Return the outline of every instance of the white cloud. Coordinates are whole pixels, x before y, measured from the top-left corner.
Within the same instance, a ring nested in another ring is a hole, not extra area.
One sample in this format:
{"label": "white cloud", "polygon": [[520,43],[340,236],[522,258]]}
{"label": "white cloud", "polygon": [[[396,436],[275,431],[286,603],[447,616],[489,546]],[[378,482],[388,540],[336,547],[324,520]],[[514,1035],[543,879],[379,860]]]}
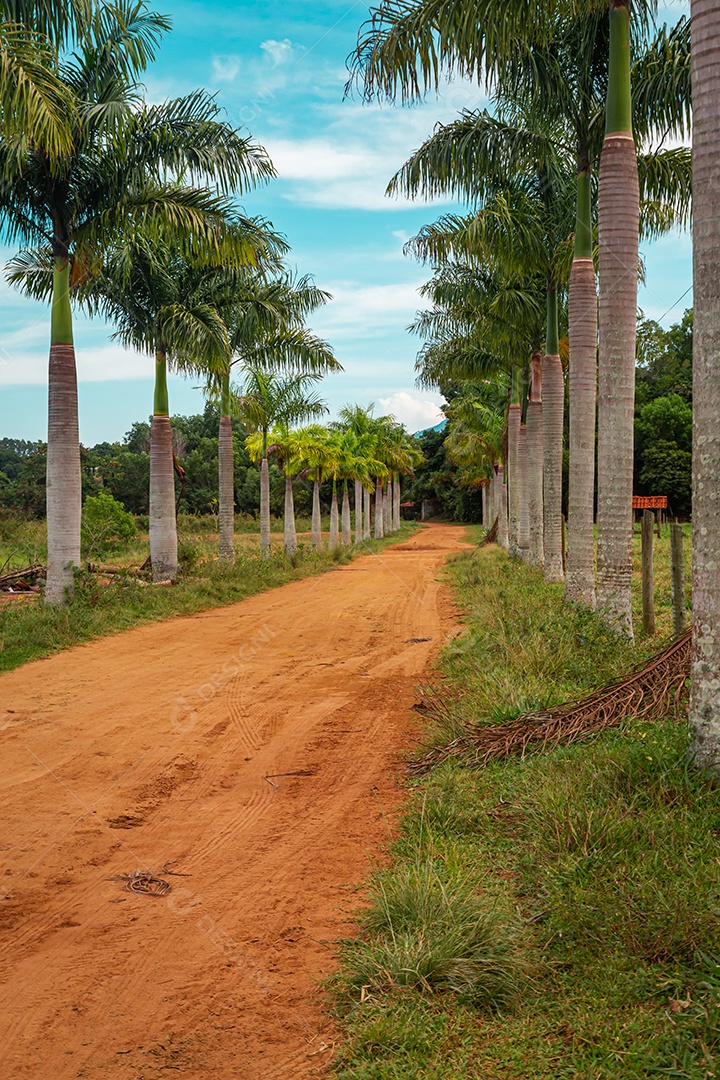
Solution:
{"label": "white cloud", "polygon": [[[453,120],[460,109],[477,107],[485,103],[478,89],[470,84],[460,82],[446,87],[441,99],[415,108],[385,107],[349,101],[316,106],[314,111],[317,121],[315,128],[320,134],[302,138],[289,138],[266,131],[257,132],[260,140],[267,148],[277,168],[284,197],[290,201],[312,207],[391,211],[423,203],[423,199],[388,198],[385,193],[388,183],[394,174],[431,133],[436,123]],[[432,200],[437,206],[454,200],[448,198]]]}
{"label": "white cloud", "polygon": [[212,80],[214,84],[226,82],[232,83],[236,78],[240,70],[240,57],[235,54],[227,54],[225,55],[215,55],[212,59]]}
{"label": "white cloud", "polygon": [[286,38],[281,41],[269,39],[261,43],[260,48],[272,59],[274,67],[288,62],[293,57],[293,46],[291,40]]}
{"label": "white cloud", "polygon": [[368,338],[382,334],[389,330],[402,330],[411,322],[422,303],[418,290],[423,281],[409,283],[381,282],[369,285],[348,281],[330,282],[323,286],[334,296],[331,302],[313,314],[312,324],[315,331],[334,340],[345,337]]}
{"label": "white cloud", "polygon": [[412,432],[416,432],[436,425],[445,418],[438,403],[444,401],[440,396],[435,399],[420,396],[415,393],[401,390],[386,398],[379,398],[382,413],[394,416]]}
{"label": "white cloud", "polygon": [[[153,377],[153,367],[151,358],[125,349],[114,343],[96,345],[76,340],[76,358],[79,382],[102,382]],[[21,385],[46,385],[48,364],[47,325],[43,333],[43,348],[39,343],[30,351],[4,348],[0,354],[0,386]]]}

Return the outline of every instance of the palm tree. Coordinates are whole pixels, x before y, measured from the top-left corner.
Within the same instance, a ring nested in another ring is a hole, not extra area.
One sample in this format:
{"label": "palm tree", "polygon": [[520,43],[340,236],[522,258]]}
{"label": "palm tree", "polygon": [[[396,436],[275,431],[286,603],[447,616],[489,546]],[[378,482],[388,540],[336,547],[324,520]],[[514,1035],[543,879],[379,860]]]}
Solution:
{"label": "palm tree", "polygon": [[[294,430],[286,424],[281,424],[271,430],[268,435],[267,458],[274,457],[279,468],[285,473],[284,525],[284,549],[286,556],[291,557],[297,552],[297,537],[294,506],[293,479],[302,471],[305,448],[305,432],[301,430]],[[259,431],[247,437],[246,444],[253,460],[259,460],[262,450],[263,433]]]}
{"label": "palm tree", "polygon": [[[365,408],[358,405],[347,405],[339,413],[341,423],[354,433],[358,438],[372,434],[375,421],[373,415],[375,405],[371,404]],[[369,492],[363,488],[362,480],[358,476],[355,480],[355,543],[359,544],[370,535],[369,501]],[[367,493],[365,515],[365,523],[363,519],[363,493]]]}
{"label": "palm tree", "polygon": [[302,471],[313,475],[313,484],[311,542],[313,547],[317,549],[322,548],[320,489],[324,475],[330,470],[333,460],[334,454],[328,429],[314,423],[298,431],[299,455],[302,461]]}
{"label": "palm tree", "polygon": [[609,624],[632,639],[633,634],[631,605],[633,438],[640,191],[633,121],[631,86],[631,14],[629,0],[610,0],[610,43],[605,134],[600,164],[598,203],[599,259],[598,500],[597,603]]}
{"label": "palm tree", "polygon": [[232,562],[234,558],[234,485],[230,382],[232,365],[259,365],[268,369],[319,374],[342,369],[329,346],[314,335],[304,325],[305,316],[331,299],[329,294],[316,287],[309,275],[298,279],[271,260],[269,266],[246,268],[240,276],[232,274],[213,295],[229,328],[231,359],[230,366],[223,372],[220,384],[211,388],[220,401],[219,448],[219,550],[222,561]]}
{"label": "palm tree", "polygon": [[693,358],[693,452],[693,659],[691,679],[690,719],[691,750],[695,764],[717,774],[720,763],[720,581],[720,502],[718,498],[718,478],[720,474],[720,444],[717,433],[719,411],[717,368],[720,295],[716,270],[720,253],[717,230],[717,182],[716,145],[720,119],[720,96],[717,79],[717,58],[720,47],[720,10],[711,0],[692,0],[693,62],[694,269],[695,303]]}
{"label": "palm tree", "polygon": [[[509,411],[508,476],[511,519],[508,536],[511,553],[530,552],[528,547],[519,548],[519,528],[522,514],[524,544],[528,545],[528,490],[535,492],[533,538],[543,531],[544,439],[539,377],[535,383],[536,403],[530,411],[535,452],[526,466],[527,484],[523,480],[519,455],[519,436],[522,411],[520,372],[529,362],[517,363],[520,357],[538,356],[547,333],[547,264],[535,236],[537,208],[523,196],[513,201],[499,192],[471,219],[449,217],[425,229],[412,243],[413,249],[442,263],[449,258],[424,292],[435,300],[435,310],[416,322],[418,331],[436,333],[420,360],[421,379],[442,387],[443,380],[493,378],[500,372],[519,368]],[[558,431],[547,445],[554,450],[553,467],[559,472]],[[532,561],[542,566],[542,549],[534,542]],[[512,262],[524,248],[527,252],[525,269]],[[558,245],[558,262],[562,263],[562,245]]]}
{"label": "palm tree", "polygon": [[506,403],[509,387],[506,375],[495,383],[465,384],[444,409],[448,419],[448,434],[445,440],[446,455],[458,466],[458,482],[463,486],[474,488],[488,484],[487,507],[490,516],[484,523],[489,530],[497,518],[498,524],[498,543],[508,548],[507,486],[505,482],[503,459],[507,435]]}
{"label": "palm tree", "polygon": [[[437,89],[441,78],[459,71],[466,75],[492,74],[497,93],[511,103],[524,98],[524,109],[536,102],[536,115],[560,117],[573,133],[577,158],[576,259],[571,282],[572,331],[575,356],[571,358],[571,544],[569,596],[592,601],[594,582],[592,554],[592,512],[593,462],[587,463],[594,439],[587,434],[589,419],[594,427],[595,352],[593,335],[595,283],[588,229],[592,159],[607,82],[607,0],[565,7],[555,4],[514,5],[476,2],[469,7],[455,0],[439,5],[428,0],[403,3],[385,4],[372,10],[353,57],[353,75],[363,80],[365,94],[412,100],[431,87]],[[677,118],[687,114],[687,26],[665,35],[663,31],[639,59],[640,92],[636,96],[637,109],[668,134],[677,130]],[[447,146],[443,163],[440,153],[424,182],[435,181],[445,168],[445,182],[457,181],[457,188],[469,187],[468,154],[473,159],[478,151],[472,139],[460,136]],[[536,152],[535,132],[527,128],[505,142],[505,152],[527,161],[527,151]],[[663,168],[649,170],[667,175],[675,152],[651,155],[654,166],[664,157]],[[635,9],[641,18],[655,7],[651,1],[636,0]],[[455,128],[473,125],[473,114],[466,114]],[[528,22],[521,26],[516,21],[523,10]],[[508,40],[515,55],[508,58]],[[592,574],[592,590],[586,585]]]}
{"label": "palm tree", "polygon": [[122,67],[104,45],[87,45],[61,68],[60,77],[76,105],[72,120],[72,153],[58,158],[50,169],[43,150],[29,142],[0,144],[0,207],[6,239],[42,246],[52,266],[52,289],[47,486],[48,508],[48,572],[46,600],[60,603],[73,586],[73,567],[79,565],[81,496],[76,375],[71,303],[71,288],[91,275],[101,262],[105,247],[119,236],[143,230],[146,235],[172,230],[181,244],[213,251],[224,243],[227,223],[233,212],[232,203],[212,190],[186,186],[187,180],[211,180],[229,191],[275,175],[265,153],[218,120],[218,106],[203,92],[155,106],[139,105],[137,86],[125,72],[142,65],[131,63],[133,52],[144,61],[152,55],[159,30],[148,29],[147,20],[132,33],[118,32],[126,62]]}
{"label": "palm tree", "polygon": [[[106,254],[102,270],[81,287],[78,294],[117,326],[115,337],[125,345],[155,355],[155,381],[150,454],[150,549],[154,581],[172,580],[178,573],[174,465],[167,382],[168,365],[180,371],[204,375],[214,371],[218,376],[227,369],[230,348],[227,327],[213,302],[213,277],[227,278],[229,271],[225,266],[214,268],[189,260],[176,252],[172,240],[136,236],[132,243],[117,246]],[[244,238],[249,258],[271,240],[255,223],[248,223]]]}
{"label": "palm tree", "polygon": [[260,461],[261,467],[260,514],[261,528],[261,552],[267,558],[270,554],[270,501],[268,456],[269,434],[272,427],[285,427],[320,415],[326,411],[326,406],[312,389],[319,376],[308,374],[285,376],[262,368],[246,365],[243,370],[243,381],[237,403],[238,411],[247,431],[261,435],[259,441],[249,437],[246,443],[253,460]]}
{"label": "palm tree", "polygon": [[610,0],[610,52],[605,137],[600,163],[598,206],[599,234],[598,499],[597,603],[609,623],[632,638],[632,606],[631,602],[633,439],[639,224],[639,183],[631,104],[630,11],[628,0]]}

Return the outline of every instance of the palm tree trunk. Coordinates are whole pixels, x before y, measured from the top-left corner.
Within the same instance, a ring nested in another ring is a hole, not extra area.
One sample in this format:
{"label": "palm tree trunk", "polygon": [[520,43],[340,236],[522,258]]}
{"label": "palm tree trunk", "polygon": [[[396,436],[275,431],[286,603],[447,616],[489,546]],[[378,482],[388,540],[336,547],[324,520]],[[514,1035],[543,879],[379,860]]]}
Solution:
{"label": "palm tree trunk", "polygon": [[594,510],[595,446],[597,391],[597,302],[596,281],[592,250],[591,201],[591,174],[589,166],[584,161],[578,176],[577,214],[574,258],[571,272],[568,298],[570,354],[569,381],[569,477],[568,500],[568,553],[565,594],[567,600],[595,607]]}
{"label": "palm tree trunk", "polygon": [[319,470],[316,470],[313,486],[312,509],[311,544],[316,549],[322,548],[322,542],[320,496],[320,483],[321,483]]}
{"label": "palm tree trunk", "polygon": [[489,489],[488,485],[484,485],[481,490],[482,516],[482,524],[487,529],[491,526],[488,524],[489,512]]}
{"label": "palm tree trunk", "polygon": [[329,545],[331,549],[337,547],[339,542],[338,513],[338,505],[335,481],[333,481],[333,486],[330,519],[330,524]]}
{"label": "palm tree trunk", "polygon": [[234,533],[234,467],[233,438],[230,409],[229,372],[223,379],[218,449],[219,495],[219,557],[223,563],[233,564],[235,556]]}
{"label": "palm tree trunk", "polygon": [[519,434],[522,410],[521,405],[521,373],[518,365],[512,368],[512,398],[509,406],[507,423],[508,453],[507,461],[508,481],[508,529],[509,553],[511,557],[520,557],[520,506],[521,486],[519,452]]}
{"label": "palm tree trunk", "polygon": [[528,472],[527,479],[527,490],[529,530],[528,564],[542,568],[544,564],[543,464],[544,452],[542,388],[542,358],[535,353],[532,360],[531,384],[526,416]]}
{"label": "palm tree trunk", "polygon": [[508,490],[507,486],[504,482],[504,466],[500,464],[496,481],[498,501],[498,542],[506,551],[509,547],[508,526]]}
{"label": "palm tree trunk", "polygon": [[173,580],[177,575],[178,569],[177,546],[177,529],[173,453],[167,386],[167,363],[165,350],[161,347],[156,350],[156,360],[154,410],[151,426],[149,523],[151,562],[154,582]]}
{"label": "palm tree trunk", "polygon": [[393,504],[394,508],[394,530],[399,531],[401,527],[401,479],[399,473],[395,479],[393,486],[393,492],[394,500]]}
{"label": "palm tree trunk", "polygon": [[77,380],[69,289],[69,260],[56,258],[54,270],[48,386],[48,433],[46,486],[47,494],[47,524],[48,564],[45,599],[48,603],[59,604],[70,598],[74,590],[74,567],[80,566],[82,491],[79,440]]}
{"label": "palm tree trunk", "polygon": [[601,160],[599,183],[599,351],[598,408],[598,543],[597,604],[608,624],[632,638],[631,578],[632,556],[633,435],[638,263],[639,195],[637,160],[632,130],[630,80],[630,15],[626,0],[610,0],[610,63],[606,131]]}
{"label": "palm tree trunk", "polygon": [[292,482],[292,477],[286,474],[285,483],[284,524],[284,549],[286,556],[291,557],[297,552],[297,540]]}
{"label": "palm tree trunk", "polygon": [[383,531],[384,535],[389,535],[392,531],[392,527],[390,509],[390,498],[389,494],[390,482],[389,480],[387,484],[383,486]]}
{"label": "palm tree trunk", "polygon": [[717,166],[717,134],[720,129],[720,98],[718,78],[718,52],[720,48],[720,12],[716,0],[692,0],[693,182],[693,214],[695,299],[693,362],[693,656],[691,675],[690,719],[691,751],[695,765],[717,773],[720,765],[720,537],[720,439],[717,432],[720,413],[720,384],[718,378],[718,357],[720,353],[720,286],[717,269],[720,258],[720,237],[718,231]]}
{"label": "palm tree trunk", "polygon": [[270,558],[271,548],[270,509],[270,497],[269,466],[267,457],[264,452],[261,463],[260,506],[260,516],[261,538],[260,542],[261,554],[266,558]]}
{"label": "palm tree trunk", "polygon": [[374,536],[375,539],[383,538],[384,534],[383,527],[383,500],[382,483],[380,479],[376,479],[375,504],[375,513]]}
{"label": "palm tree trunk", "polygon": [[544,534],[544,571],[546,580],[552,582],[562,582],[564,577],[562,550],[562,477],[564,410],[564,381],[559,352],[556,286],[552,282],[547,290],[548,314],[546,349],[543,366],[543,395],[544,467],[543,490]]}
{"label": "palm tree trunk", "polygon": [[363,540],[370,539],[371,537],[371,494],[367,489],[363,489],[364,510],[363,521]]}
{"label": "palm tree trunk", "polygon": [[528,559],[530,541],[529,536],[528,472],[527,428],[525,424],[521,424],[518,434],[519,491],[519,506],[518,539],[519,554],[524,560]]}
{"label": "palm tree trunk", "polygon": [[355,544],[361,544],[363,536],[363,493],[362,482],[356,478],[354,489],[355,530]]}
{"label": "palm tree trunk", "polygon": [[499,517],[499,508],[497,492],[497,464],[493,463],[490,477],[488,501],[489,505],[489,528],[493,527],[495,522]]}
{"label": "palm tree trunk", "polygon": [[345,546],[350,546],[352,541],[351,526],[351,519],[349,493],[347,481],[345,481],[343,488],[342,515],[342,544]]}

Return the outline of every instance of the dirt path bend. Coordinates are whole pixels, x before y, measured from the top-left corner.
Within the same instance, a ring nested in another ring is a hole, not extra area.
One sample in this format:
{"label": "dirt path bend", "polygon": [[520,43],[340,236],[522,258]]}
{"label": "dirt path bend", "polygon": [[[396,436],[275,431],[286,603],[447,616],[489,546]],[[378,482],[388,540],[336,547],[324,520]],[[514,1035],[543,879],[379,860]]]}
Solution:
{"label": "dirt path bend", "polygon": [[[433,525],[406,542],[316,578],[295,582],[221,610],[145,627],[57,655],[0,677],[0,1076],[41,1080],[173,1077],[249,1080],[298,1080],[321,1072],[330,1058],[332,1035],[323,1016],[317,979],[333,969],[332,941],[346,932],[360,881],[387,834],[387,817],[398,805],[398,753],[407,743],[414,686],[453,627],[453,613],[436,576],[444,559],[463,545],[461,528]],[[158,899],[129,893],[111,876],[165,865],[189,876],[171,877],[172,891]]]}

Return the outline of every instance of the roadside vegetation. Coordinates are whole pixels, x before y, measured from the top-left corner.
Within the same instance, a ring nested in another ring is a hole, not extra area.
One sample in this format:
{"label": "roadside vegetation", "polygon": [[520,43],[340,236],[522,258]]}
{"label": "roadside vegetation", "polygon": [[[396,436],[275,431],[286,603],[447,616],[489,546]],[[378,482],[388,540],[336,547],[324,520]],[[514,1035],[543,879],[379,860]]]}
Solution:
{"label": "roadside vegetation", "polygon": [[[695,1080],[715,1076],[720,1058],[720,918],[717,837],[720,826],[720,788],[688,764],[686,722],[673,716],[653,725],[628,719],[620,728],[580,744],[476,768],[450,761],[411,786],[410,800],[387,864],[372,875],[359,938],[345,942],[333,994],[347,1040],[335,1063],[340,1080],[453,1080],[460,1078],[632,1078],[666,1076]],[[512,560],[495,545],[456,557],[447,574],[464,615],[466,630],[443,651],[437,685],[449,708],[420,732],[422,748],[451,741],[470,723],[495,723],[593,691],[657,649],[657,641],[639,637],[635,645],[608,629],[596,613],[564,603],[562,585],[544,583],[541,573]],[[658,608],[664,632],[670,625],[667,538],[658,542]]]}

